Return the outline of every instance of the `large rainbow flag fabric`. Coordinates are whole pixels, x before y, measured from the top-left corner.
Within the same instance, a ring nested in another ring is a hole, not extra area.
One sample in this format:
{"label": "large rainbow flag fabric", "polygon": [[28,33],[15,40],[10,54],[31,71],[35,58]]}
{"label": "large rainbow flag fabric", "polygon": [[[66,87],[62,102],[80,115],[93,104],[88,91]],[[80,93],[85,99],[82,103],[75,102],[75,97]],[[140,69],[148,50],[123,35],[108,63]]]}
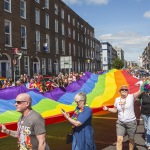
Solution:
{"label": "large rainbow flag fabric", "polygon": [[[47,126],[48,124],[57,123],[65,120],[61,113],[61,108],[65,109],[67,112],[72,113],[76,106],[74,102],[74,96],[79,92],[83,92],[87,94],[87,104],[92,108],[93,112],[94,113],[102,110],[102,106],[106,105],[108,106],[112,106],[114,102],[115,98],[119,96],[119,92],[118,92],[121,85],[128,85],[130,90],[130,94],[135,92],[140,88],[134,85],[139,80],[133,77],[124,70],[117,70],[113,69],[106,73],[100,75],[87,72],[85,74],[80,80],[73,82],[69,85],[68,85],[66,89],[62,88],[57,88],[50,92],[45,92],[47,93],[42,94],[37,90],[29,90],[25,87],[24,86],[12,87],[0,90],[0,122],[4,124],[10,129],[16,129],[16,124],[21,114],[17,112],[16,113],[15,103],[15,99],[18,94],[27,92],[32,98],[32,108],[36,111],[40,113],[45,119]],[[4,137],[4,134],[0,133],[0,137]]]}

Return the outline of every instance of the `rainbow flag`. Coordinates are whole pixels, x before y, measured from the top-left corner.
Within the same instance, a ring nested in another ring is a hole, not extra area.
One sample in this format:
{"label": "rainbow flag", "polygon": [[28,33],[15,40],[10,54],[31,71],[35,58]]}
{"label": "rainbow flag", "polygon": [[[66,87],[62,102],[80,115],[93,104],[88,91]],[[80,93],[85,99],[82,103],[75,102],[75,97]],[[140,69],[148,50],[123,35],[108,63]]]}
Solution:
{"label": "rainbow flag", "polygon": [[[106,105],[108,106],[112,106],[114,102],[115,98],[119,96],[119,90],[120,86],[125,84],[129,86],[130,92],[131,93],[133,93],[137,91],[139,87],[135,86],[135,83],[139,80],[133,77],[124,70],[119,70],[113,69],[106,73],[100,75],[87,72],[85,74],[80,80],[72,82],[70,85],[68,85],[66,89],[64,88],[57,88],[50,92],[45,92],[47,93],[42,94],[37,90],[29,90],[25,87],[24,86],[12,87],[0,90],[0,122],[4,124],[10,129],[16,129],[16,124],[21,114],[17,112],[16,113],[15,100],[16,96],[21,93],[27,93],[31,96],[32,100],[32,108],[39,113],[44,117],[47,125],[49,124],[56,123],[60,122],[65,120],[61,113],[61,108],[62,108],[67,111],[67,112],[72,113],[76,106],[75,102],[74,101],[74,96],[79,92],[83,92],[87,94],[87,102],[88,106],[92,108],[93,112],[94,113],[102,110],[102,106]],[[0,133],[0,137],[4,137],[4,134]]]}

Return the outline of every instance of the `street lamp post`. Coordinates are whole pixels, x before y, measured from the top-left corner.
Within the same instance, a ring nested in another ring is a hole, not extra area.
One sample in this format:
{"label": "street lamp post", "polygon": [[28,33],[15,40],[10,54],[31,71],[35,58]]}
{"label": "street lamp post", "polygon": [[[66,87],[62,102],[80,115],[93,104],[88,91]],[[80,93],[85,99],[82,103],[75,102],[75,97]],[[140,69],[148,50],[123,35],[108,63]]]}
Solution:
{"label": "street lamp post", "polygon": [[15,81],[16,83],[15,79],[16,73],[16,68],[17,60],[15,59],[13,59],[13,63],[14,75],[14,85],[16,84]]}

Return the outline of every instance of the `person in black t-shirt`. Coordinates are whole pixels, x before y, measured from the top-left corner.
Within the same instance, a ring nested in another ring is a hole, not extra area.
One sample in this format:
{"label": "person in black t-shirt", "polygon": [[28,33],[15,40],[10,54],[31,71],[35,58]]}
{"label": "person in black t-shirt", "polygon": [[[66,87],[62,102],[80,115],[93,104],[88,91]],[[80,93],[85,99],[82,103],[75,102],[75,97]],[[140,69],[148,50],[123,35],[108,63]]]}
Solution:
{"label": "person in black t-shirt", "polygon": [[140,98],[142,103],[141,106],[141,115],[143,119],[144,123],[145,133],[145,137],[146,145],[148,148],[149,150],[150,148],[150,92],[146,92],[142,93],[139,97],[139,100]]}

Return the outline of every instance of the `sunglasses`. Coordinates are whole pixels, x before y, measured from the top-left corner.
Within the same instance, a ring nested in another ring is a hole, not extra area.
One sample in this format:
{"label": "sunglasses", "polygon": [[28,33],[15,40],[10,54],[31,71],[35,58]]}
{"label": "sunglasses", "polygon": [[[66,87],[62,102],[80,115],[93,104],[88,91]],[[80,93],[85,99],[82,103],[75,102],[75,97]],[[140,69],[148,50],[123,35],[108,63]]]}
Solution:
{"label": "sunglasses", "polygon": [[128,89],[122,89],[119,91],[128,91]]}
{"label": "sunglasses", "polygon": [[24,102],[28,102],[26,101],[14,101],[16,102],[14,103],[19,105],[23,103]]}

